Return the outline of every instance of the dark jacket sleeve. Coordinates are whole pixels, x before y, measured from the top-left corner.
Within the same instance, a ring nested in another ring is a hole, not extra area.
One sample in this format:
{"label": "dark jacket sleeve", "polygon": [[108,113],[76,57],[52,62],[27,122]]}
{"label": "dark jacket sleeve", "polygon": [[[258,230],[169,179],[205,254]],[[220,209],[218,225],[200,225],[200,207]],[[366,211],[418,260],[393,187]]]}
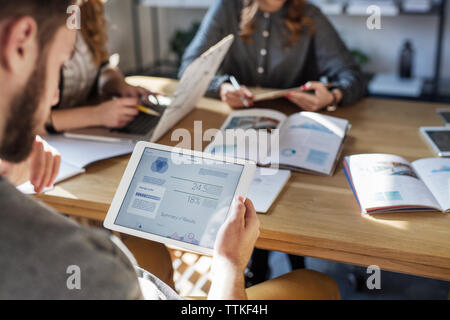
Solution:
{"label": "dark jacket sleeve", "polygon": [[365,95],[366,85],[360,69],[342,40],[335,29],[328,20],[318,8],[311,6],[313,11],[312,14],[315,25],[314,41],[316,58],[319,74],[321,76],[327,76],[329,80],[339,86],[343,93],[342,105],[347,105],[355,103]]}
{"label": "dark jacket sleeve", "polygon": [[[178,76],[180,79],[187,67],[197,58],[211,47],[227,36],[224,26],[226,22],[226,17],[225,13],[231,1],[223,0],[218,0],[211,7],[205,16],[196,35],[184,53]],[[228,80],[228,75],[219,74],[215,76],[210,85],[208,91],[208,96],[218,96],[221,84]]]}

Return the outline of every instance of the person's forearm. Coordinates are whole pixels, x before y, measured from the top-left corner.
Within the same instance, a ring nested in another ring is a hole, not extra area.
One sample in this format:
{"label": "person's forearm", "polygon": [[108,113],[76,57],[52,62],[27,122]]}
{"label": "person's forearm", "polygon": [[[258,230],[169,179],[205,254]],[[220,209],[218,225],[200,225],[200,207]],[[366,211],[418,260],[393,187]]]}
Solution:
{"label": "person's forearm", "polygon": [[208,299],[213,300],[247,300],[245,289],[244,271],[225,260],[218,258],[213,261],[212,270],[212,284],[208,295]]}
{"label": "person's forearm", "polygon": [[223,84],[228,81],[229,77],[229,75],[216,75],[211,82],[209,86],[207,91],[206,96],[212,98],[220,99],[220,89],[222,85]]}
{"label": "person's forearm", "polygon": [[123,76],[119,70],[115,68],[108,68],[103,70],[100,74],[98,82],[98,86],[100,95],[109,96],[113,96],[118,94],[119,93],[114,91],[118,86],[117,84],[125,81]]}
{"label": "person's forearm", "polygon": [[72,109],[58,110],[54,110],[51,115],[52,119],[53,125],[56,131],[64,131],[82,128],[97,126],[101,126],[99,118],[97,114],[97,107],[87,107],[79,107]]}
{"label": "person's forearm", "polygon": [[339,75],[337,83],[340,87],[342,94],[342,99],[339,105],[349,105],[353,104],[362,98],[366,93],[366,84],[364,78],[362,74],[356,67],[354,68],[349,67],[348,70],[342,71]]}
{"label": "person's forearm", "polygon": [[339,89],[334,89],[333,92],[334,96],[336,99],[336,101],[335,101],[337,105],[339,105],[343,99],[343,92]]}

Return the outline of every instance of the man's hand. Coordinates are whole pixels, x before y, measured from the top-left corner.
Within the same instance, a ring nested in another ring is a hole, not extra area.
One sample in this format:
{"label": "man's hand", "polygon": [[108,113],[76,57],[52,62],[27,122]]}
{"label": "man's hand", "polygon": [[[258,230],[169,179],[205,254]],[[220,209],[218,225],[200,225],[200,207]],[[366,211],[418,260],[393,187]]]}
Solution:
{"label": "man's hand", "polygon": [[253,251],[254,246],[259,235],[259,231],[260,223],[256,213],[256,211],[250,199],[246,199],[244,204],[242,197],[238,197],[233,203],[230,215],[227,220],[217,234],[214,252],[214,256],[228,262],[240,271],[244,272]]}
{"label": "man's hand", "polygon": [[[333,95],[323,83],[319,82],[309,82],[304,85],[301,88],[302,91],[293,91],[287,94],[285,97],[294,103],[302,109],[308,111],[318,111],[332,104],[334,99]],[[342,94],[339,89],[336,94],[337,98],[337,104],[342,98]],[[312,91],[314,94],[307,93],[307,91]]]}
{"label": "man's hand", "polygon": [[249,261],[259,234],[259,229],[260,223],[253,205],[249,198],[244,202],[242,197],[238,197],[233,203],[230,215],[222,226],[217,235],[214,248],[213,265],[212,264],[213,279],[209,297],[211,299],[246,299],[244,277],[244,271]]}
{"label": "man's hand", "polygon": [[242,86],[240,90],[236,89],[232,84],[228,83],[223,83],[220,88],[220,94],[222,101],[226,102],[230,107],[235,108],[240,108],[247,107],[255,105],[253,101],[254,96],[246,86]]}
{"label": "man's hand", "polygon": [[30,182],[35,188],[35,193],[41,193],[45,187],[51,187],[56,179],[59,172],[61,161],[61,156],[57,150],[51,146],[44,140],[39,136],[37,136],[34,145],[31,157],[31,161]]}
{"label": "man's hand", "polygon": [[35,193],[41,193],[44,189],[44,188],[52,186],[58,174],[61,161],[61,157],[58,151],[52,147],[45,141],[40,136],[36,136],[32,152],[28,159],[21,163],[16,164],[3,161],[0,161],[0,167],[1,175],[6,177],[12,183],[17,186],[29,180],[34,187]]}

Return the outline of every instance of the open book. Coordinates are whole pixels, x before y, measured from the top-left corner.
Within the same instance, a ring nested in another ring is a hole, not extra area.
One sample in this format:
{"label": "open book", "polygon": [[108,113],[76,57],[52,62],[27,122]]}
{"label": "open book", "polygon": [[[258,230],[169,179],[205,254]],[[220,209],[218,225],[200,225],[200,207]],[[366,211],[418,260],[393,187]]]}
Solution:
{"label": "open book", "polygon": [[345,157],[344,169],[353,192],[363,213],[373,213],[438,210],[447,213],[450,209],[450,158],[429,158],[417,160],[411,163],[399,156],[384,154],[362,154]]}
{"label": "open book", "polygon": [[[95,162],[106,159],[131,153],[134,148],[134,144],[124,143],[118,143],[100,142],[88,140],[66,138],[62,135],[51,135],[44,138],[49,144],[58,150],[61,155],[61,163],[59,172],[54,184],[85,172],[85,167]],[[26,194],[34,194],[34,188],[29,181],[17,187],[20,191]]]}
{"label": "open book", "polygon": [[[336,166],[345,138],[350,126],[347,120],[312,112],[299,112],[288,117],[280,112],[268,109],[249,109],[232,112],[223,125],[221,131],[223,139],[214,139],[211,144],[206,147],[205,151],[213,154],[231,156],[249,159],[255,161],[261,166],[277,167],[297,171],[332,175]],[[258,143],[247,143],[243,144],[228,140],[226,132],[230,130],[236,132],[237,129],[243,129],[246,133],[248,129],[265,130],[271,132],[267,141],[261,141],[260,135]]]}

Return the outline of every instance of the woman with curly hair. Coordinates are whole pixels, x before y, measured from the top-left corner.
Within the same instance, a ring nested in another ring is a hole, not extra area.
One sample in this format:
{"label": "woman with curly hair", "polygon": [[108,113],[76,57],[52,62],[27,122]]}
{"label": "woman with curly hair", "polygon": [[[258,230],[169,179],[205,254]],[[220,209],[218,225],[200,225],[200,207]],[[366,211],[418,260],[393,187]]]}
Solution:
{"label": "woman with curly hair", "polygon": [[[106,46],[107,42],[106,25],[104,14],[104,4],[102,0],[84,0],[81,6],[81,29],[78,33],[72,58],[63,66],[60,87],[60,104],[53,109],[51,116],[51,123],[47,123],[47,131],[62,131],[91,126],[122,127],[132,120],[138,112],[136,108],[139,97],[148,93],[145,89],[128,85],[119,70],[110,66],[108,62],[109,56]],[[124,235],[120,237],[134,255],[142,267],[151,272],[173,288],[173,270],[169,251],[164,245],[131,236]],[[87,105],[89,101],[103,97],[122,97],[115,99],[111,99],[99,104]]]}
{"label": "woman with curly hair", "polygon": [[[234,34],[236,38],[224,62],[219,75],[217,75],[210,87],[210,94],[219,96],[232,107],[243,107],[246,99],[252,105],[252,95],[245,86],[254,86],[285,89],[298,87],[302,89],[290,92],[286,97],[300,108],[309,111],[317,111],[329,105],[345,105],[354,103],[364,95],[365,89],[359,68],[336,31],[319,9],[303,0],[218,0],[205,17],[195,38],[185,53],[180,73],[197,57],[228,34]],[[228,82],[231,75],[244,85],[240,91],[235,88]],[[331,87],[318,81],[325,76]],[[309,91],[315,94],[304,92]]]}
{"label": "woman with curly hair", "polygon": [[[84,0],[80,6],[81,24],[81,29],[78,33],[73,58],[65,64],[62,71],[60,90],[60,103],[54,109],[46,129],[51,132],[56,132],[87,127],[100,126],[112,128],[125,127],[137,114],[138,97],[146,95],[148,91],[142,88],[130,86],[125,81],[123,76],[118,69],[109,65],[109,54],[107,48],[107,39],[106,20],[104,14],[104,0]],[[97,102],[101,99],[110,99],[98,104],[92,102]]]}
{"label": "woman with curly hair", "polygon": [[[303,0],[219,0],[211,8],[205,17],[197,34],[185,52],[180,72],[180,76],[189,64],[211,46],[229,34],[235,34],[235,40],[223,63],[220,71],[211,84],[209,90],[210,95],[220,97],[232,107],[237,108],[253,105],[253,96],[246,86],[253,86],[286,89],[297,87],[301,90],[295,90],[287,94],[287,98],[301,109],[309,111],[318,111],[328,106],[353,104],[365,94],[365,87],[359,67],[332,25],[319,9]],[[247,274],[247,284],[251,285],[265,280],[269,276],[268,251],[255,249]],[[304,258],[290,255],[292,269],[304,268]],[[229,81],[231,74],[244,86],[237,90]],[[331,86],[318,81],[325,76]]]}

